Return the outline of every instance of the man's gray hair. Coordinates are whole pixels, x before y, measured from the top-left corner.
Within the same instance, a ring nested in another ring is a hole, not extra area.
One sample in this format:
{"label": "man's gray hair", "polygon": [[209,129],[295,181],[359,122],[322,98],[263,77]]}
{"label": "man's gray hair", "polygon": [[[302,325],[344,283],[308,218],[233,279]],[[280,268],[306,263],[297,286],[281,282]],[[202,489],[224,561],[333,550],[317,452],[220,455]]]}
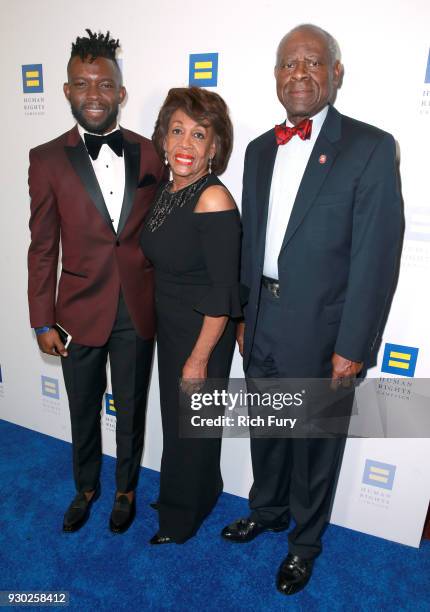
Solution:
{"label": "man's gray hair", "polygon": [[279,52],[280,49],[285,40],[293,33],[297,31],[302,29],[311,30],[322,36],[326,39],[331,62],[333,66],[336,61],[341,61],[341,53],[339,45],[335,38],[328,32],[322,28],[313,24],[305,23],[297,26],[290,30],[281,40],[278,46],[276,59],[278,60]]}

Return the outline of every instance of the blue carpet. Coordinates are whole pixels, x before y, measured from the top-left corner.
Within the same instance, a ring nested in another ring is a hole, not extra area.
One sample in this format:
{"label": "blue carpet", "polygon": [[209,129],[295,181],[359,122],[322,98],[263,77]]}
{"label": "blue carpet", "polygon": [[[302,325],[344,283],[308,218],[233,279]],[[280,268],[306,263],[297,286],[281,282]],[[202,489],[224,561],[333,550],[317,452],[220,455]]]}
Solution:
{"label": "blue carpet", "polygon": [[129,531],[123,536],[111,534],[107,527],[114,491],[114,459],[105,456],[102,477],[102,496],[93,507],[90,520],[80,532],[64,535],[61,530],[62,516],[74,493],[71,477],[71,445],[0,420],[1,450],[0,479],[1,485],[0,518],[0,590],[69,590],[71,610],[183,610],[264,611],[271,610],[342,611],[348,608],[355,611],[394,610],[430,610],[430,541],[425,541],[419,550],[330,525],[324,539],[325,551],[316,564],[311,582],[303,592],[288,598],[277,593],[274,584],[275,571],[286,552],[286,534],[267,533],[247,545],[235,545],[222,541],[219,535],[220,528],[236,517],[247,515],[247,501],[227,493],[222,495],[216,508],[195,537],[183,545],[149,546],[147,541],[157,530],[156,513],[147,505],[157,498],[158,472],[142,469],[138,498],[137,518]]}

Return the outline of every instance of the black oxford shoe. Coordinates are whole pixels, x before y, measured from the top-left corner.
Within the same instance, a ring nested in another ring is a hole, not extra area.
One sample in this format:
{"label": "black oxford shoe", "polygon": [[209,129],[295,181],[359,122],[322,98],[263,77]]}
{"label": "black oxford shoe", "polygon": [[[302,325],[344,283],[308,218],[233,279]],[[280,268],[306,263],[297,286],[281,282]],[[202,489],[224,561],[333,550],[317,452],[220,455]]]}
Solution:
{"label": "black oxford shoe", "polygon": [[110,516],[109,527],[112,532],[117,534],[125,532],[130,526],[135,518],[136,510],[135,496],[131,502],[125,494],[119,496],[115,499],[112,511]]}
{"label": "black oxford shoe", "polygon": [[92,504],[100,497],[100,485],[98,484],[91,499],[88,500],[85,493],[78,493],[73,500],[65,513],[63,523],[63,532],[74,532],[80,529],[85,524],[89,517]]}
{"label": "black oxford shoe", "polygon": [[302,590],[308,582],[311,576],[313,567],[313,560],[307,559],[303,559],[295,555],[289,554],[288,555],[279,568],[276,582],[277,589],[283,594],[288,595],[292,595]]}
{"label": "black oxford shoe", "polygon": [[267,531],[278,532],[282,532],[288,528],[288,523],[272,526],[263,525],[248,518],[241,518],[224,528],[221,533],[221,536],[225,539],[232,542],[245,543],[252,540],[262,533]]}
{"label": "black oxford shoe", "polygon": [[168,536],[164,536],[158,533],[157,533],[150,539],[149,543],[152,545],[156,545],[167,544],[173,543],[173,540]]}

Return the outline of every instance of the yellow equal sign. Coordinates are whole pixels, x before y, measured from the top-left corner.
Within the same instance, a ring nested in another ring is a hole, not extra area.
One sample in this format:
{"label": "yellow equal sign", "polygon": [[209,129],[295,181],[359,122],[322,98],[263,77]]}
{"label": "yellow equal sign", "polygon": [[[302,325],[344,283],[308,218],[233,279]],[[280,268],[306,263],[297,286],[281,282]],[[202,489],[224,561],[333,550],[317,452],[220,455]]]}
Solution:
{"label": "yellow equal sign", "polygon": [[33,71],[26,71],[25,75],[26,77],[26,85],[29,87],[36,87],[40,85],[39,76],[40,76],[39,71]]}
{"label": "yellow equal sign", "polygon": [[387,483],[388,481],[389,474],[389,470],[382,468],[380,468],[373,466],[370,467],[369,480],[379,481],[377,482]]}
{"label": "yellow equal sign", "polygon": [[[212,79],[212,70],[208,71],[207,69],[213,69],[213,61],[197,61],[194,65],[194,79]],[[207,71],[196,72],[201,70],[205,70]]]}
{"label": "yellow equal sign", "polygon": [[[389,366],[404,369],[409,369],[410,366],[411,354],[394,351],[390,351],[390,358],[388,364]],[[404,360],[399,362],[398,359]]]}
{"label": "yellow equal sign", "polygon": [[113,398],[108,400],[110,410],[114,411],[115,412],[116,412],[116,408],[115,407]]}

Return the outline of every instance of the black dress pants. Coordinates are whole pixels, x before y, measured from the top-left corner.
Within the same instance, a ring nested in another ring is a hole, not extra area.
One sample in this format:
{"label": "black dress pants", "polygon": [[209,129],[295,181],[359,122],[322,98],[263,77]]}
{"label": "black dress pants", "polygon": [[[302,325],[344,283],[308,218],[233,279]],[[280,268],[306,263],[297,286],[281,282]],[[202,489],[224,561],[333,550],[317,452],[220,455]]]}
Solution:
{"label": "black dress pants", "polygon": [[100,474],[102,453],[100,420],[103,396],[107,385],[106,368],[108,355],[110,362],[112,389],[116,411],[116,442],[117,446],[116,487],[119,492],[128,492],[136,489],[143,448],[147,393],[153,353],[153,340],[144,340],[137,335],[129,315],[122,293],[119,298],[117,315],[111,334],[106,344],[100,347],[89,347],[71,342],[68,351],[68,357],[62,359],[63,372],[69,403],[72,430],[73,464],[75,484],[78,492],[90,491],[96,487]]}
{"label": "black dress pants", "polygon": [[[289,553],[311,560],[321,552],[321,537],[326,526],[339,466],[345,443],[345,438],[251,438],[251,452],[254,481],[249,496],[252,519],[268,526],[287,524],[291,516],[295,522],[295,527],[289,534]],[[246,378],[286,378],[288,374],[280,370],[278,350],[288,350],[288,346],[279,347],[279,325],[282,325],[279,300],[263,287],[259,314],[253,347],[249,365],[246,374]]]}

